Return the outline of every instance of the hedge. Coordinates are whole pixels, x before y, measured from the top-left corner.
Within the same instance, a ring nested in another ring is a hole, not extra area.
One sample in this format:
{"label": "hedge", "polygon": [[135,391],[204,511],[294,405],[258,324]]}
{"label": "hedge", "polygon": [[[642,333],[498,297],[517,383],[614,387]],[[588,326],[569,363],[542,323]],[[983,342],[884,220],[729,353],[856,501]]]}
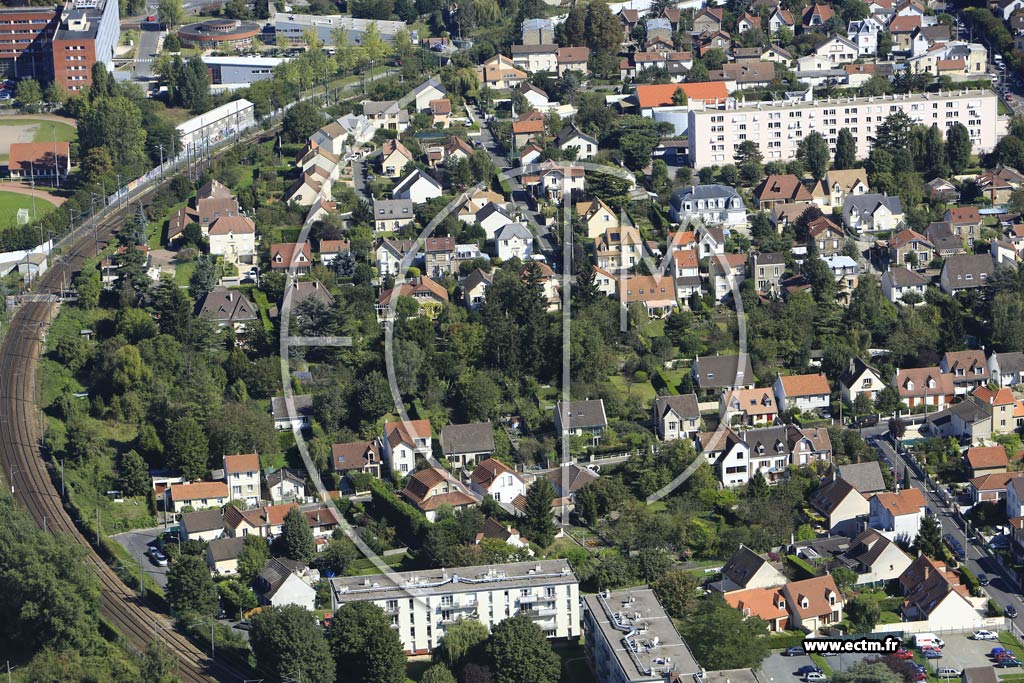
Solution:
{"label": "hedge", "polygon": [[817,577],[817,572],[806,562],[795,555],[786,555],[786,561],[797,572],[796,580],[802,580]]}
{"label": "hedge", "polygon": [[977,596],[981,594],[981,588],[979,580],[974,575],[967,567],[966,564],[962,564],[959,569],[962,578],[964,583],[968,588],[972,596]]}
{"label": "hedge", "polygon": [[1004,617],[1004,611],[1003,607],[994,602],[990,597],[987,601],[987,608],[989,616],[996,617]]}
{"label": "hedge", "polygon": [[395,527],[397,534],[409,548],[419,548],[427,528],[430,524],[426,518],[413,506],[397,497],[383,481],[375,480],[370,484],[372,501],[375,509]]}
{"label": "hedge", "polygon": [[651,378],[652,383],[656,390],[662,395],[676,395],[679,393],[673,385],[665,375],[663,369],[659,369]]}
{"label": "hedge", "polygon": [[801,646],[807,634],[800,632],[786,632],[782,633],[774,633],[767,636],[770,649],[784,649],[796,646]]}

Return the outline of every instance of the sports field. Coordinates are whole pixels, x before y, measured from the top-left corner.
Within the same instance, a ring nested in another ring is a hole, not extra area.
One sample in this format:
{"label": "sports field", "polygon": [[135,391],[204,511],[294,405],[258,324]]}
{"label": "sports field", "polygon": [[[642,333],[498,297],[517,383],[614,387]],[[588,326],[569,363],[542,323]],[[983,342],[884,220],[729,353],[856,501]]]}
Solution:
{"label": "sports field", "polygon": [[[32,196],[17,194],[0,190],[0,231],[7,229],[16,225],[16,220],[18,209],[24,208],[28,210],[30,219],[32,219]],[[37,197],[35,201],[35,213],[40,218],[54,209],[54,205],[44,199]]]}
{"label": "sports field", "polygon": [[1,117],[0,122],[0,162],[7,161],[11,144],[22,142],[52,142],[56,136],[57,141],[71,142],[77,139],[77,131],[75,127],[67,123],[46,119],[33,119],[29,117],[17,117],[11,118]]}

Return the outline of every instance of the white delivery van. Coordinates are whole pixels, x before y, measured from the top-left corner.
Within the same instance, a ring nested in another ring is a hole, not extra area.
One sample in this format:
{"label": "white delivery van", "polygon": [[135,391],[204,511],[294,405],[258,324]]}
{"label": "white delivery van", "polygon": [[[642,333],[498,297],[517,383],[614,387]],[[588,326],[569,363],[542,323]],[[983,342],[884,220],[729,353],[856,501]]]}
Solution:
{"label": "white delivery van", "polygon": [[914,646],[920,649],[928,647],[936,647],[940,648],[944,647],[944,642],[937,636],[933,633],[920,633],[914,635]]}

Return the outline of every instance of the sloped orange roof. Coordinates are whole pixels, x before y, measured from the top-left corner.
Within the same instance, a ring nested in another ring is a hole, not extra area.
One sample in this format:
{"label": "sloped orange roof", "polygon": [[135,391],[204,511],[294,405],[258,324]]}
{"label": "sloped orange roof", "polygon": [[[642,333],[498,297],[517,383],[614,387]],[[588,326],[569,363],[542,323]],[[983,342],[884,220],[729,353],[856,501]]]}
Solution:
{"label": "sloped orange roof", "polygon": [[385,436],[393,446],[403,442],[409,445],[414,445],[413,439],[418,437],[426,439],[431,437],[432,429],[429,420],[424,420],[415,420],[391,422],[386,422],[384,426],[384,432]]}
{"label": "sloped orange roof", "polygon": [[234,473],[255,472],[260,472],[260,463],[258,454],[246,454],[228,455],[224,457],[225,472],[228,474]]}
{"label": "sloped orange roof", "polygon": [[990,447],[972,447],[967,450],[966,457],[968,464],[974,469],[984,469],[996,467],[1008,467],[1008,461],[1005,449],[1001,446],[994,446]]}
{"label": "sloped orange roof", "polygon": [[197,483],[172,484],[170,489],[171,493],[171,499],[176,502],[201,499],[222,498],[227,498],[228,494],[228,488],[225,482],[195,482]]}
{"label": "sloped orange roof", "polygon": [[1011,390],[1005,387],[997,389],[995,392],[988,387],[983,385],[975,389],[973,395],[985,402],[991,405],[998,406],[1013,404],[1015,400]]}
{"label": "sloped orange roof", "polygon": [[896,493],[889,492],[876,494],[876,498],[881,505],[888,510],[895,516],[918,513],[922,507],[926,507],[926,502],[922,493],[918,488],[912,488],[899,491]]}
{"label": "sloped orange roof", "polygon": [[755,588],[744,590],[734,591],[724,594],[725,601],[734,608],[739,610],[746,616],[758,617],[770,622],[788,616],[785,599],[780,588]]}
{"label": "sloped orange roof", "polygon": [[829,395],[831,390],[827,379],[824,374],[804,374],[806,375],[785,376],[779,377],[787,398],[818,395]]}
{"label": "sloped orange roof", "polygon": [[676,90],[682,89],[688,100],[693,101],[716,102],[725,100],[728,96],[726,85],[722,80],[714,82],[670,84],[638,85],[636,89],[636,95],[639,106],[645,108],[671,105]]}
{"label": "sloped orange roof", "polygon": [[699,264],[697,253],[695,249],[685,249],[681,250],[673,251],[673,258],[677,269],[697,268]]}

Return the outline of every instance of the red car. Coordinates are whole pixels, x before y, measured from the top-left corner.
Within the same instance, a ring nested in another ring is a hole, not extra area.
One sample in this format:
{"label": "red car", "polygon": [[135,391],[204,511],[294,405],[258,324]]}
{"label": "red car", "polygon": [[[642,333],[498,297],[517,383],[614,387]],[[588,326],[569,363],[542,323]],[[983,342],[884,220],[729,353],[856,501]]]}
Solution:
{"label": "red car", "polygon": [[916,672],[913,677],[913,682],[927,681],[927,672]]}
{"label": "red car", "polygon": [[893,654],[897,659],[906,660],[910,660],[914,658],[914,654],[910,651],[902,648]]}
{"label": "red car", "polygon": [[995,661],[1002,661],[1006,659],[1014,659],[1015,657],[1012,652],[1003,652],[996,655]]}
{"label": "red car", "polygon": [[152,23],[157,21],[156,16],[151,15],[146,17],[145,21]]}

